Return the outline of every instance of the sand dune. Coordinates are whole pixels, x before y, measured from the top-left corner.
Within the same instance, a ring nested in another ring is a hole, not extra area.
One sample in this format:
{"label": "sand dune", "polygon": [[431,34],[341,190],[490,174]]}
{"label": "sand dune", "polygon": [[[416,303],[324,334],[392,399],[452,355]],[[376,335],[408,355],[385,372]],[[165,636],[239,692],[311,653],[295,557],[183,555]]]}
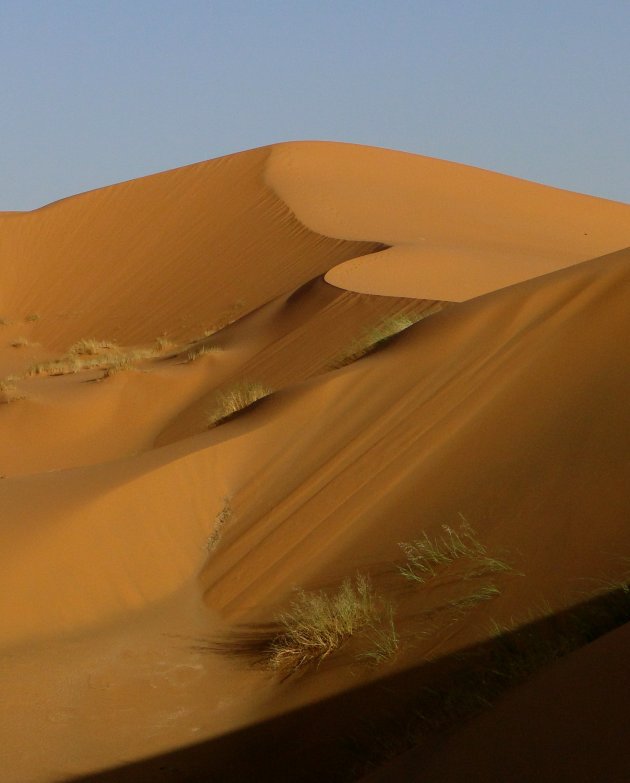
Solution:
{"label": "sand dune", "polygon": [[[296,143],[255,150],[75,196],[32,212],[0,214],[0,356],[2,391],[0,595],[4,743],[8,781],[63,781],[248,728],[242,757],[267,720],[432,662],[489,640],[490,626],[570,609],[604,583],[625,583],[630,542],[627,489],[630,375],[628,369],[630,207],[423,157],[348,145]],[[295,587],[331,590],[359,570],[396,603],[401,643],[394,659],[374,669],[351,659],[352,645],[317,669],[286,682],[242,659],[198,650],[199,640],[228,639],[245,624],[269,623],[292,602]],[[494,577],[492,599],[432,620],[431,633],[419,618],[428,594],[395,587],[399,543],[459,522],[463,514],[489,551],[502,553],[514,569]],[[223,393],[242,383],[260,383],[273,393],[211,429],[207,419]],[[326,775],[325,760],[353,780],[362,772],[340,738],[310,769]],[[97,357],[67,351],[85,337],[117,342]],[[474,727],[452,740],[453,771],[476,735]],[[436,742],[413,752],[418,769],[432,760]],[[479,726],[504,725],[500,706],[479,718]],[[500,774],[486,762],[479,744],[479,780]],[[181,780],[185,767],[161,769],[159,780]],[[291,780],[312,780],[307,769],[293,769]],[[371,353],[370,344],[401,329]],[[206,773],[218,772],[204,755]]]}

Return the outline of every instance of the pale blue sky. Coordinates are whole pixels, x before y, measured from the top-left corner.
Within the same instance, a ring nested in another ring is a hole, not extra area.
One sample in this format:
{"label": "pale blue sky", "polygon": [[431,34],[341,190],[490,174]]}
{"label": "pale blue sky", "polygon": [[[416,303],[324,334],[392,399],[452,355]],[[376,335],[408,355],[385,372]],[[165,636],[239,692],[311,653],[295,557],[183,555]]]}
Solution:
{"label": "pale blue sky", "polygon": [[30,209],[74,193],[263,144],[294,139],[338,140],[395,148],[462,162],[612,199],[630,202],[630,0],[248,0],[0,0],[0,209]]}

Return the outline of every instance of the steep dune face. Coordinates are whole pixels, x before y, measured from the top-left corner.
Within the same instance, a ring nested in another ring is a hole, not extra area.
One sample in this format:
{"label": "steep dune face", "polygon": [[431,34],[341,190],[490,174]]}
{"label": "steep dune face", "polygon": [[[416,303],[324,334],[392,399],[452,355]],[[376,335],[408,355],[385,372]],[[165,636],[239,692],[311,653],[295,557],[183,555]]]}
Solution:
{"label": "steep dune face", "polygon": [[375,244],[328,239],[301,226],[288,208],[262,180],[270,148],[261,148],[96,190],[57,202],[33,212],[0,216],[0,315],[15,320],[37,312],[43,320],[31,328],[32,339],[60,350],[84,336],[112,337],[126,343],[148,341],[163,333],[199,332],[226,318],[247,313],[277,295],[290,290],[324,272],[343,259],[373,250]]}
{"label": "steep dune face", "polygon": [[266,179],[304,224],[323,234],[351,239],[370,238],[393,247],[377,256],[346,261],[328,272],[326,279],[332,284],[359,292],[443,300],[462,301],[629,245],[630,206],[569,192],[462,165],[405,153],[359,146],[319,143],[295,143],[275,146],[267,166]]}
{"label": "steep dune face", "polygon": [[434,316],[408,329],[388,350],[311,383],[251,414],[251,430],[244,422],[227,425],[243,443],[242,486],[234,501],[248,510],[242,522],[227,533],[224,546],[208,564],[205,579],[210,604],[240,613],[269,599],[298,581],[324,582],[361,564],[396,558],[397,543],[441,522],[456,520],[459,511],[483,530],[484,539],[519,552],[534,589],[570,594],[570,582],[587,568],[596,573],[611,567],[609,552],[628,551],[625,436],[630,429],[630,418],[625,401],[630,390],[624,335],[629,327],[626,290],[630,253],[625,251],[497,292]]}
{"label": "steep dune face", "polygon": [[[192,641],[238,630],[240,623],[268,622],[291,601],[295,588],[333,587],[359,569],[384,588],[401,555],[398,543],[466,517],[489,548],[506,554],[517,571],[500,582],[500,598],[425,641],[411,614],[400,616],[409,639],[385,674],[484,640],[490,621],[524,617],[543,598],[556,610],[582,599],[584,579],[621,578],[630,542],[627,524],[628,357],[630,250],[600,255],[630,242],[630,208],[429,159],[347,145],[289,144],[236,155],[77,196],[30,213],[0,214],[1,339],[0,376],[17,375],[2,388],[0,458],[0,604],[4,703],[21,714],[4,718],[11,780],[58,780],[210,737],[382,676],[342,657],[288,686],[242,662],[199,653]],[[113,373],[106,357],[83,369],[27,374],[31,361],[54,358],[80,337],[115,337],[123,344],[147,343],[166,331],[173,342]],[[242,382],[262,382],[274,393],[210,430],[207,416],[219,394]],[[385,328],[404,332],[370,349]],[[43,739],[34,749],[23,737],[27,727]],[[23,705],[23,682],[29,682],[34,698]]]}

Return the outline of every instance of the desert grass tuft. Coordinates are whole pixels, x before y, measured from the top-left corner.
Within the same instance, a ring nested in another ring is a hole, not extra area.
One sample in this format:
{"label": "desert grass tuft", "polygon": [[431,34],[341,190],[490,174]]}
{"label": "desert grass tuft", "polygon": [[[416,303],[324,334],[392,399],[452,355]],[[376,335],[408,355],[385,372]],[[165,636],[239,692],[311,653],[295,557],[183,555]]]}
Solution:
{"label": "desert grass tuft", "polygon": [[7,404],[24,398],[24,395],[21,394],[11,380],[7,379],[0,381],[0,404]]}
{"label": "desert grass tuft", "polygon": [[221,352],[222,348],[216,345],[208,344],[199,345],[192,348],[186,353],[186,362],[192,362],[201,357],[208,354]]}
{"label": "desert grass tuft", "polygon": [[400,644],[400,638],[394,620],[394,607],[388,603],[380,624],[372,623],[366,632],[366,638],[370,646],[356,657],[360,660],[366,661],[376,666],[391,661],[397,654]]}
{"label": "desert grass tuft", "polygon": [[175,347],[174,342],[164,335],[162,335],[155,339],[155,350],[160,353],[162,353]]}
{"label": "desert grass tuft", "polygon": [[443,535],[431,537],[425,531],[421,537],[410,542],[401,542],[399,545],[405,556],[406,562],[398,568],[400,575],[410,581],[422,584],[435,577],[440,569],[458,561],[466,562],[468,567],[464,574],[465,578],[474,578],[494,573],[511,571],[511,567],[505,562],[489,555],[487,549],[477,538],[471,526],[464,519],[458,531],[447,525],[442,526]]}
{"label": "desert grass tuft", "polygon": [[332,368],[340,368],[352,363],[384,346],[391,338],[432,314],[435,310],[431,309],[415,314],[399,314],[386,318],[354,340],[350,345],[333,360]]}
{"label": "desert grass tuft", "polygon": [[18,348],[24,347],[30,344],[27,338],[22,336],[14,339],[11,343],[11,347]]}
{"label": "desert grass tuft", "polygon": [[317,666],[339,649],[354,635],[374,625],[378,618],[376,599],[369,579],[358,573],[354,580],[346,579],[335,593],[329,594],[323,591],[313,592],[300,591],[288,610],[277,617],[280,630],[270,642],[264,663],[267,667],[285,678],[309,666]]}
{"label": "desert grass tuft", "polygon": [[207,414],[207,428],[212,428],[220,424],[235,414],[249,407],[260,400],[272,394],[272,389],[259,382],[243,382],[216,394],[214,406]]}
{"label": "desert grass tuft", "polygon": [[223,531],[227,523],[231,520],[233,513],[230,498],[225,498],[223,502],[223,506],[215,518],[212,531],[207,542],[207,548],[208,552],[213,552],[217,547],[223,534]]}
{"label": "desert grass tuft", "polygon": [[106,355],[113,351],[119,350],[119,347],[115,341],[99,340],[91,338],[84,338],[73,344],[67,351],[67,355],[72,356],[99,356]]}
{"label": "desert grass tuft", "polygon": [[39,320],[41,316],[37,313],[31,313],[26,316],[25,321],[30,322],[35,322]]}

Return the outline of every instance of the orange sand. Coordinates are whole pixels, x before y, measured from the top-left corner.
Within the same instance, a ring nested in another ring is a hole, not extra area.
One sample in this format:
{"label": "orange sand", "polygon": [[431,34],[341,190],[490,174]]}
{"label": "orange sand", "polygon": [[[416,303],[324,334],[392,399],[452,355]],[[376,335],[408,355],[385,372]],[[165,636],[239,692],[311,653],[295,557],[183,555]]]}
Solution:
{"label": "orange sand", "polygon": [[[74,196],[33,212],[0,214],[0,379],[12,374],[18,398],[0,406],[0,503],[0,582],[3,781],[61,781],[263,724],[266,719],[444,656],[487,638],[489,621],[523,617],[544,599],[557,611],[584,599],[584,579],[620,579],[630,547],[627,444],[630,427],[627,335],[630,327],[630,207],[419,156],[340,144],[294,143],[255,150]],[[291,600],[293,588],[329,586],[360,569],[377,574],[401,555],[396,543],[457,520],[462,512],[490,548],[509,552],[522,576],[503,579],[500,599],[475,608],[456,629],[403,648],[383,669],[364,669],[342,658],[285,684],[240,660],[199,652],[193,640],[225,634],[242,622],[268,621]],[[99,368],[60,376],[23,376],[34,362],[59,357],[79,338],[115,339],[123,346],[148,346],[164,334],[171,342],[152,357],[107,378]],[[238,417],[208,431],[205,418],[217,392],[242,379],[264,382],[276,392]],[[355,339],[384,320],[405,314],[425,317],[377,352],[340,369],[337,361]],[[227,497],[233,510],[215,549],[207,548]],[[452,740],[454,759],[475,741],[475,727]],[[187,362],[188,350],[203,343],[219,349]],[[486,736],[495,736],[492,709],[482,719]],[[159,780],[181,780],[182,771],[164,769]],[[479,781],[486,762],[479,744]],[[536,696],[522,709],[535,714]],[[622,720],[606,729],[623,732]]]}

